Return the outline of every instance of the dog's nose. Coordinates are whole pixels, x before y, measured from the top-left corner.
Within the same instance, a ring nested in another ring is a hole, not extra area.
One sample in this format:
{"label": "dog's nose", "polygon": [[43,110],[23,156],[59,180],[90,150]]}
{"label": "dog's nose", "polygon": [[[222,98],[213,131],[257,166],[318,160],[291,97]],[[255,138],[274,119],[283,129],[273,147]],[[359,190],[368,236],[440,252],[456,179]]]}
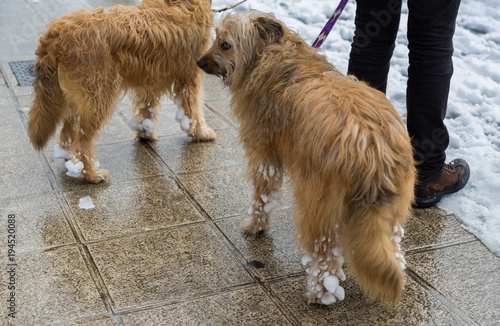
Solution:
{"label": "dog's nose", "polygon": [[198,67],[205,71],[206,66],[206,62],[203,58],[197,61],[197,63]]}

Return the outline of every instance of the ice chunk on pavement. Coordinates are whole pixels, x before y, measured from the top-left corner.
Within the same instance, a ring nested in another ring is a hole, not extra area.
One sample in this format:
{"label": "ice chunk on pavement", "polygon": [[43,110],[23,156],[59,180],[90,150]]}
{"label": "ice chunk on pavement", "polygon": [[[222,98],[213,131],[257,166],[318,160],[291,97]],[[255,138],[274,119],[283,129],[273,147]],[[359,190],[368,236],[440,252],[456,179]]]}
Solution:
{"label": "ice chunk on pavement", "polygon": [[81,198],[80,197],[79,204],[79,208],[87,210],[95,208],[95,205],[94,205],[91,197],[89,196]]}
{"label": "ice chunk on pavement", "polygon": [[69,154],[67,150],[63,149],[59,144],[56,144],[54,148],[54,156],[57,158],[62,158],[67,159],[69,158]]}

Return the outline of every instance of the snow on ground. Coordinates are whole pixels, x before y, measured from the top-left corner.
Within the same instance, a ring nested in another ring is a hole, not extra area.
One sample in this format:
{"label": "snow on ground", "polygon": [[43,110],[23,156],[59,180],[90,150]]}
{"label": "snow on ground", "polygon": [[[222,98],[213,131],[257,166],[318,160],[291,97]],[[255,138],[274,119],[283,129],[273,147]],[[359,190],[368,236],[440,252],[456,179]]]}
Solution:
{"label": "snow on ground", "polygon": [[[452,80],[446,124],[450,134],[450,145],[447,151],[448,161],[458,157],[466,159],[471,168],[471,177],[467,186],[458,193],[445,197],[438,206],[460,219],[466,228],[474,234],[496,254],[500,256],[500,10],[497,5],[497,0],[462,0],[457,22],[457,26],[454,41],[455,46],[454,63],[455,71]],[[252,9],[273,13],[289,27],[299,32],[311,45],[335,9],[339,1],[317,0],[313,2],[300,0],[249,0],[231,10],[236,12]],[[403,1],[402,15],[397,44],[391,63],[387,95],[401,116],[406,116],[405,99],[408,58],[406,33],[407,13],[407,1]],[[355,1],[350,0],[322,48],[328,59],[343,73],[347,71],[348,56],[354,29]],[[238,0],[213,0],[212,7],[217,10],[233,4]]]}

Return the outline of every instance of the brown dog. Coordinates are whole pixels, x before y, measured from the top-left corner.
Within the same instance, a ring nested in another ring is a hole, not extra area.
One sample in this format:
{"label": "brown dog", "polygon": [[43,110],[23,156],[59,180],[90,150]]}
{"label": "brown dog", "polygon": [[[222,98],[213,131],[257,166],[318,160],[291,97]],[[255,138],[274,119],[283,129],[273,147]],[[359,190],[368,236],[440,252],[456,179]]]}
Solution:
{"label": "brown dog", "polygon": [[246,13],[226,15],[221,21],[214,44],[197,63],[205,72],[222,77],[232,94],[231,106],[233,112],[240,122],[240,136],[249,162],[248,175],[254,186],[253,205],[245,222],[245,230],[253,235],[267,229],[270,211],[276,206],[285,169],[289,171],[296,202],[296,239],[306,253],[302,264],[308,265],[307,296],[310,303],[330,304],[345,297],[338,280],[344,280],[342,250],[349,260],[349,265],[363,289],[374,298],[386,301],[396,301],[400,296],[404,282],[404,261],[399,244],[403,235],[403,226],[411,208],[415,175],[410,139],[400,118],[384,94],[351,77],[343,76],[321,55],[271,14],[250,11]]}
{"label": "brown dog", "polygon": [[199,103],[200,89],[204,75],[196,65],[196,61],[209,46],[213,17],[209,0],[145,0],[133,7],[116,6],[107,11],[101,8],[90,11],[82,9],[52,21],[40,40],[36,53],[37,59],[34,69],[36,77],[34,83],[35,97],[28,124],[31,141],[36,149],[42,149],[60,122],[64,122],[59,143],[55,149],[55,156],[70,158],[66,163],[68,175],[76,177],[83,176],[89,182],[98,183],[104,180],[108,172],[98,168],[98,162],[94,161],[93,146],[98,132],[112,116],[122,90],[134,92],[134,115],[128,125],[137,132],[137,137],[152,140],[157,139],[156,126],[159,114],[161,96],[166,93],[174,99],[179,109],[177,116],[183,130],[196,140],[211,140],[216,138],[214,131],[206,126]]}

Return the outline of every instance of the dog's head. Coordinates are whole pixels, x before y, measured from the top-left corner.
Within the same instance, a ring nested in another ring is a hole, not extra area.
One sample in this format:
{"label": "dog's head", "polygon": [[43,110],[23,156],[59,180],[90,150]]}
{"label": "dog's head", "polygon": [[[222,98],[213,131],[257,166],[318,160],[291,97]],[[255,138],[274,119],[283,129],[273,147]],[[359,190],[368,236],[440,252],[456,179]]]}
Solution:
{"label": "dog's head", "polygon": [[212,46],[196,64],[207,73],[222,77],[226,85],[231,86],[235,80],[239,79],[248,71],[252,69],[253,65],[265,47],[278,42],[287,30],[283,23],[276,19],[274,15],[264,13],[254,10],[247,11],[249,12],[234,14],[228,14],[222,18],[216,31],[216,38]]}

